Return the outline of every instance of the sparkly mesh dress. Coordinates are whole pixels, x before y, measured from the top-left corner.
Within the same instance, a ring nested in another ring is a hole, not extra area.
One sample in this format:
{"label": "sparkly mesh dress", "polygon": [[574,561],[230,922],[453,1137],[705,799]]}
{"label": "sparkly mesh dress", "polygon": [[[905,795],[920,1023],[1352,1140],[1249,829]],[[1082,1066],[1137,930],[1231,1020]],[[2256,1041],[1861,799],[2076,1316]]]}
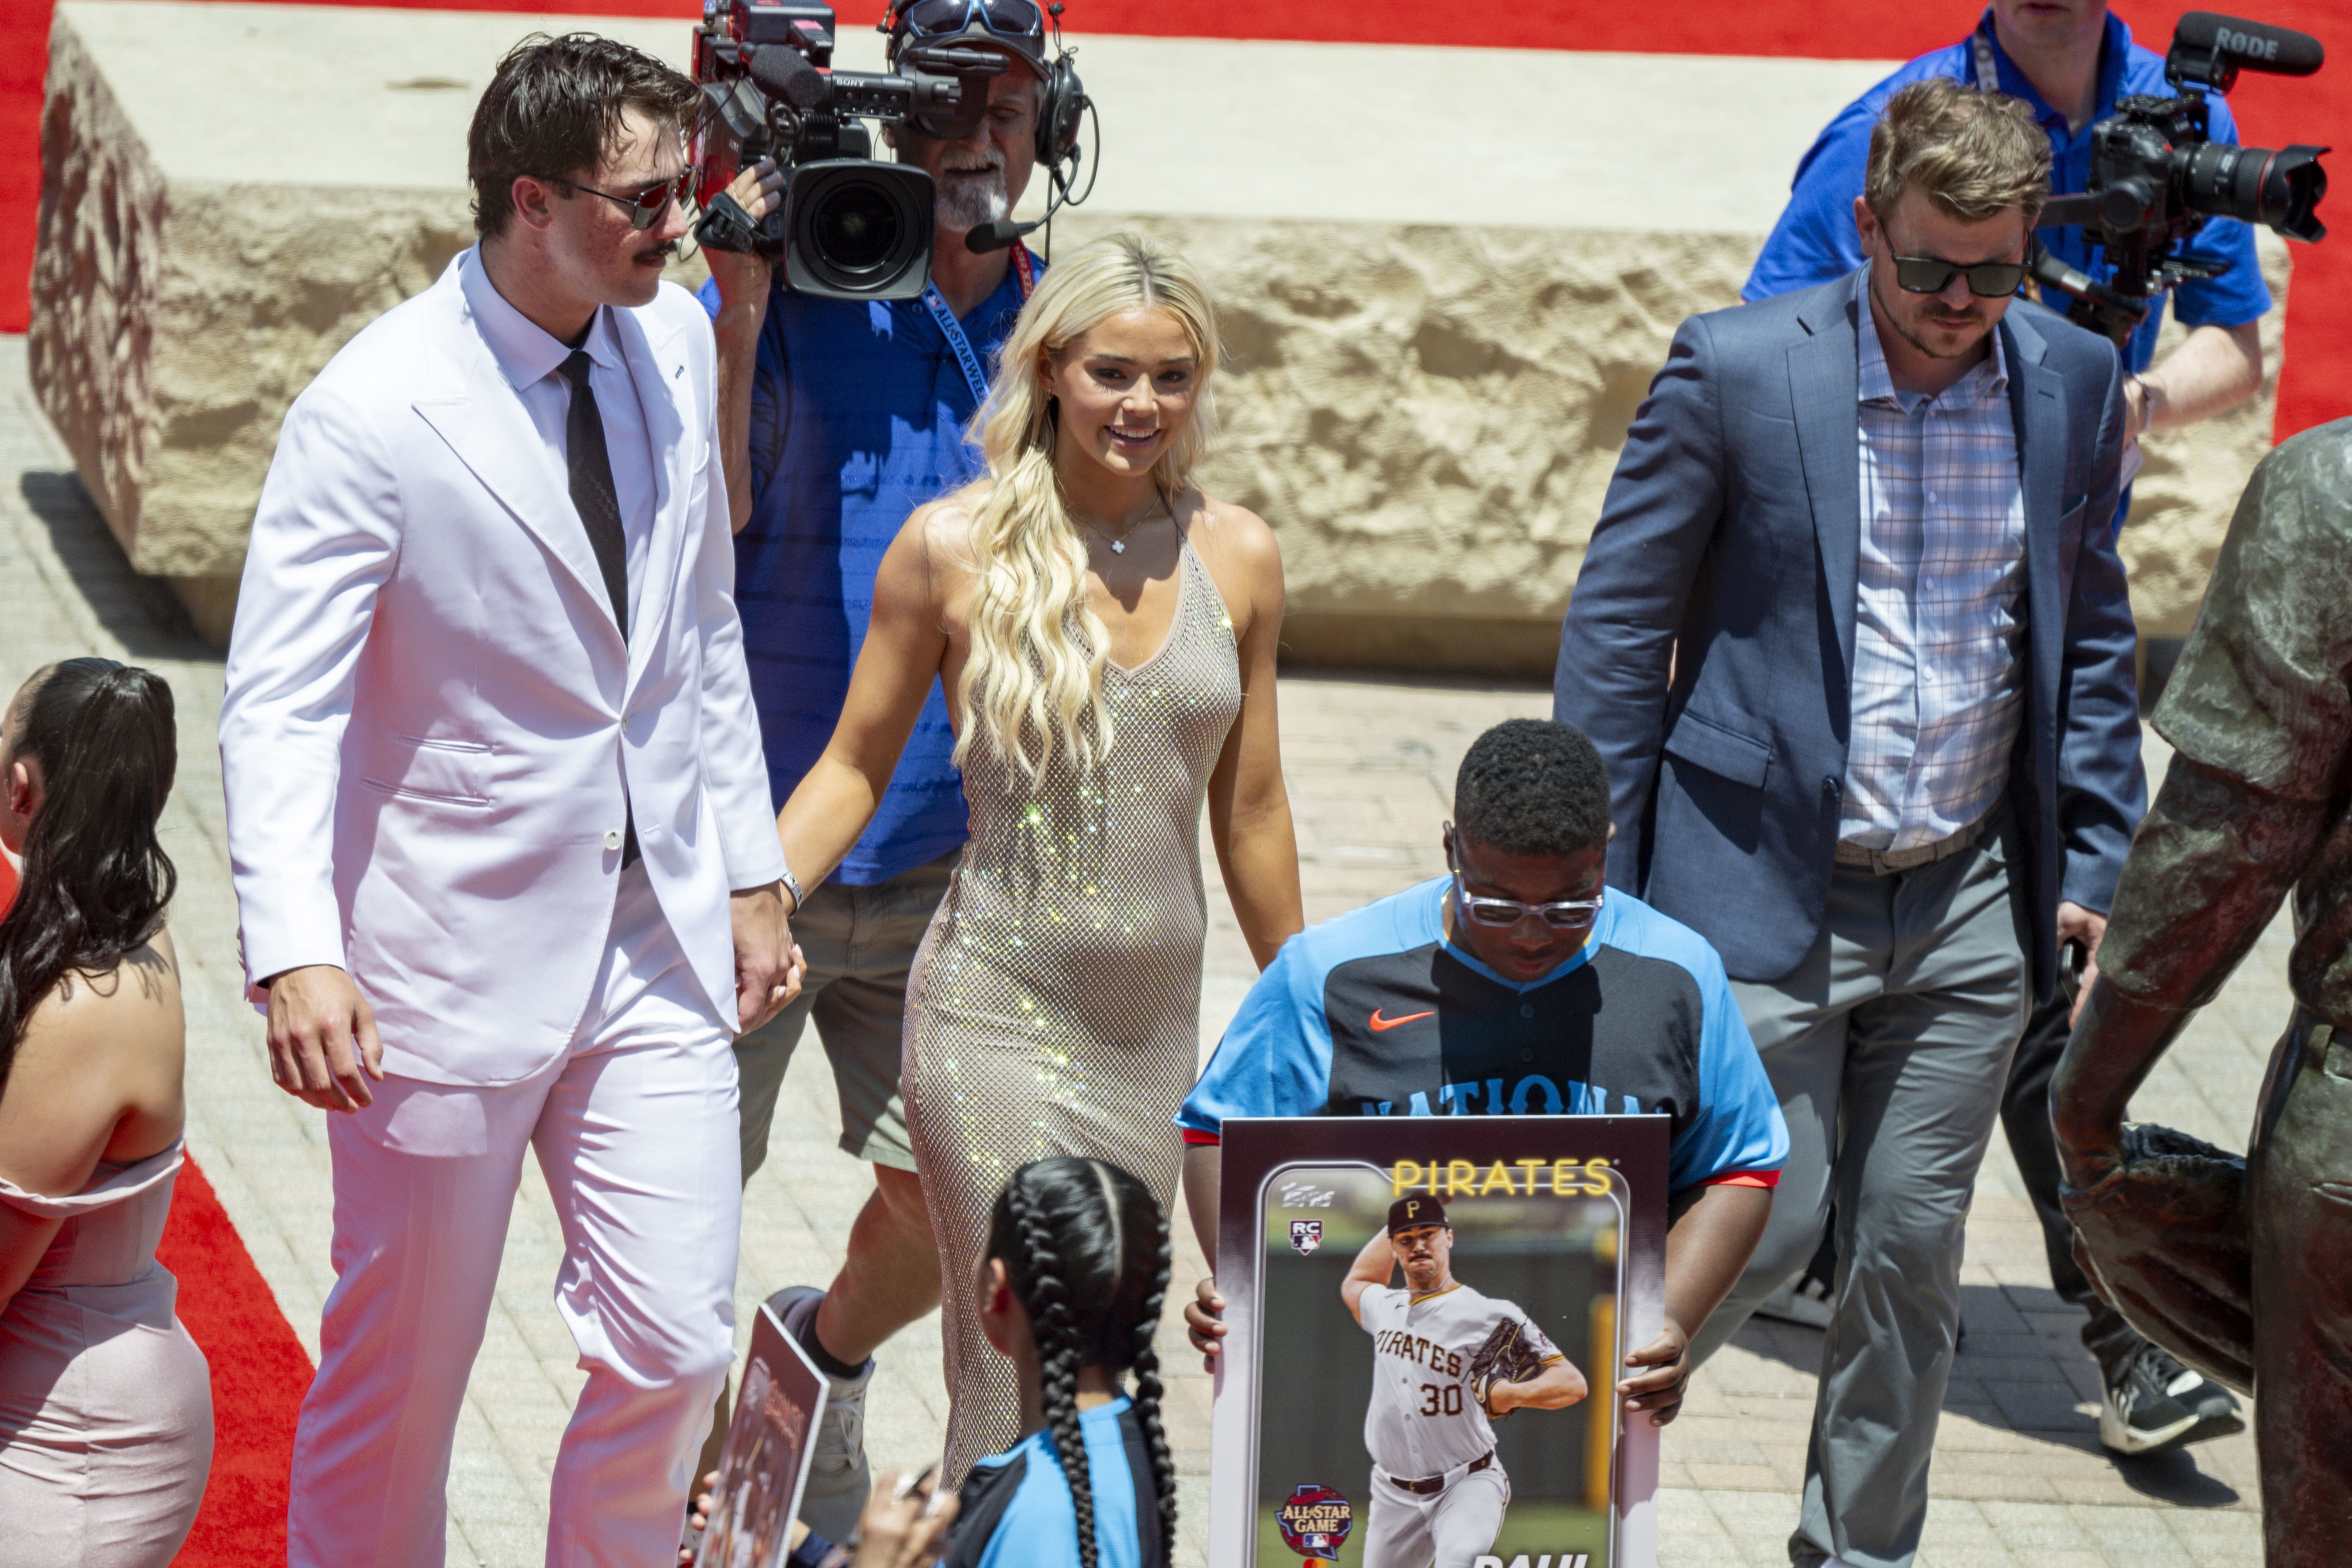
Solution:
{"label": "sparkly mesh dress", "polygon": [[914,964],[908,989],[903,1069],[905,1113],[943,1266],[945,1371],[952,1399],[945,1468],[951,1487],[977,1458],[1008,1448],[1021,1435],[1014,1369],[982,1338],[969,1292],[994,1197],[1020,1164],[1057,1154],[1102,1157],[1136,1173],[1171,1213],[1182,1152],[1172,1118],[1194,1079],[1205,913],[1197,834],[1206,785],[1242,700],[1236,642],[1217,586],[1188,542],[1180,548],[1178,610],[1161,649],[1132,671],[1108,664],[1102,677],[1114,739],[1099,773],[1083,776],[1060,752],[1036,784],[981,744],[962,768],[971,837]]}

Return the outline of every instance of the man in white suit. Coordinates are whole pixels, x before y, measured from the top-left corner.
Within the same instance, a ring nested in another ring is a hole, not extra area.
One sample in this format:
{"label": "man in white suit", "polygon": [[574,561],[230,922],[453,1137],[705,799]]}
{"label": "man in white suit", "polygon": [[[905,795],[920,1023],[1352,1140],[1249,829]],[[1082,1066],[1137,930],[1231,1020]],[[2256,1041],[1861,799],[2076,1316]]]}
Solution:
{"label": "man in white suit", "polygon": [[635,49],[577,34],[527,41],[501,61],[468,134],[479,244],[344,347],[289,411],[252,532],[220,721],[229,834],[248,976],[267,1004],[273,1077],[331,1117],[336,1276],[294,1453],[289,1555],[293,1564],[439,1565],[453,1427],[483,1331],[526,1144],[551,1187],[567,1246],[556,1296],[588,1377],[554,1467],[546,1562],[552,1565],[674,1563],[692,1458],[730,1354],[740,1191],[732,1037],[796,990],[776,838],[732,596],[730,516],[716,437],[713,337],[701,308],[660,276],[677,238],[692,82]]}

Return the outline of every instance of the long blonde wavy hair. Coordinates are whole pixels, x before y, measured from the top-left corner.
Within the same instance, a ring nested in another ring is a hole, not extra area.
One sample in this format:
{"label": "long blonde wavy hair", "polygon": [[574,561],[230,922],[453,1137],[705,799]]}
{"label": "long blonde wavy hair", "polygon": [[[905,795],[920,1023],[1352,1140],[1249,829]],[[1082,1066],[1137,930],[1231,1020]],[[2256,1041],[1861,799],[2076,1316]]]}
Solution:
{"label": "long blonde wavy hair", "polygon": [[1058,417],[1045,373],[1081,336],[1114,314],[1135,309],[1164,310],[1180,321],[1196,355],[1195,392],[1189,420],[1152,467],[1152,479],[1172,504],[1214,437],[1216,424],[1210,384],[1220,353],[1213,307],[1195,270],[1181,258],[1132,235],[1119,234],[1091,243],[1048,270],[1003,345],[998,379],[970,429],[989,470],[970,490],[969,559],[975,580],[970,612],[971,649],[956,687],[965,722],[953,756],[961,766],[982,736],[993,754],[1036,780],[1064,747],[1085,771],[1097,766],[1112,741],[1112,721],[1101,689],[1109,637],[1087,600],[1087,551],[1057,483],[1054,459]]}

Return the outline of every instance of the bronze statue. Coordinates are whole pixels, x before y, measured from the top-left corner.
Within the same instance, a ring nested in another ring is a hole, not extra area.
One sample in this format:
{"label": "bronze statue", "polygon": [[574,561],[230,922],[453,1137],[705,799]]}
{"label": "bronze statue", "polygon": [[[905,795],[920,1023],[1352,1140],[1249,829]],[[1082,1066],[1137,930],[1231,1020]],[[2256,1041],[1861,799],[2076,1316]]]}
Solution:
{"label": "bronze statue", "polygon": [[[2098,958],[2101,973],[2052,1084],[2053,1110],[2080,1260],[2134,1325],[2206,1373],[2254,1394],[2269,1568],[2342,1568],[2352,1562],[2352,418],[2290,438],[2259,465],[2237,510],[2194,633],[2152,721],[2177,753],[2123,871]],[[2244,1162],[2163,1128],[2123,1125],[2127,1100],[2196,1009],[2210,1001],[2293,888],[2296,934],[2288,973],[2294,1013],[2273,1054]]]}

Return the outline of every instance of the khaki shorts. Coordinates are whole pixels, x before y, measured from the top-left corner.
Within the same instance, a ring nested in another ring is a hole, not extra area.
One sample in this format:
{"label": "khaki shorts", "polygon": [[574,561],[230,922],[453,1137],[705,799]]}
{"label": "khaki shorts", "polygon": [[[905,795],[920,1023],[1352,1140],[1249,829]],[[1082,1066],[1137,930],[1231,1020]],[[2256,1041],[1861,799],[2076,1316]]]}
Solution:
{"label": "khaki shorts", "polygon": [[858,1159],[912,1172],[914,1168],[899,1089],[905,996],[911,964],[960,856],[952,853],[877,885],[823,885],[791,922],[807,965],[801,994],[790,1008],[734,1043],[740,1078],[742,1170],[746,1182],[764,1161],[778,1096],[803,1026],[813,1018],[835,1078],[843,1125],[839,1147]]}

